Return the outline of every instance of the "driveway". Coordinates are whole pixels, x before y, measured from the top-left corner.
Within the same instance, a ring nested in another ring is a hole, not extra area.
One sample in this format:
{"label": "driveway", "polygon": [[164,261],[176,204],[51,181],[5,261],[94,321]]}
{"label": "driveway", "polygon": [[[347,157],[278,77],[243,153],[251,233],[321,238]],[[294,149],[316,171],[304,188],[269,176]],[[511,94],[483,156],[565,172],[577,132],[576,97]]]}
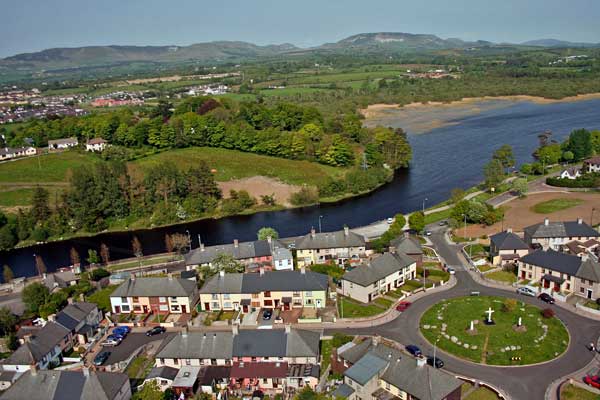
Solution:
{"label": "driveway", "polygon": [[102,350],[112,352],[105,365],[111,365],[125,360],[140,347],[154,341],[159,341],[162,343],[163,340],[176,334],[172,332],[168,332],[163,334],[148,337],[143,333],[131,333],[122,341],[120,345],[112,347],[102,347]]}
{"label": "driveway", "polygon": [[[545,364],[519,367],[500,367],[480,365],[459,359],[439,349],[436,353],[445,361],[445,369],[457,375],[478,379],[491,384],[501,389],[513,399],[543,399],[547,388],[551,382],[586,366],[593,358],[593,354],[587,350],[586,345],[597,341],[600,328],[600,321],[595,321],[573,313],[560,307],[554,307],[557,316],[563,321],[571,336],[571,341],[565,354],[556,359]],[[447,264],[457,266],[456,277],[458,282],[453,288],[423,297],[415,301],[411,307],[389,323],[375,327],[356,329],[334,330],[326,332],[330,334],[336,331],[352,334],[380,335],[403,344],[416,344],[427,354],[433,354],[433,348],[419,333],[419,324],[422,314],[433,305],[445,299],[469,295],[473,291],[478,291],[483,295],[507,297],[515,297],[514,291],[491,288],[481,285],[474,281],[464,266],[464,262],[460,254],[460,247],[446,242],[443,231],[439,228],[431,227],[433,233],[430,238],[439,254]],[[548,306],[536,298],[518,297],[522,301],[543,308]]]}

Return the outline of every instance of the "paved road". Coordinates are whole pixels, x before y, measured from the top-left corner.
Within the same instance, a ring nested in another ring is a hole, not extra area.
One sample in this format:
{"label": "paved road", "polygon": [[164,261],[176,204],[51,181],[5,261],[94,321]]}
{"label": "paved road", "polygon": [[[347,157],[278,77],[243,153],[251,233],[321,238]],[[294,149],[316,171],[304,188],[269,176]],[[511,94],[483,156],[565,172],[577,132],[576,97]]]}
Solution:
{"label": "paved road", "polygon": [[[485,366],[458,359],[438,349],[437,353],[445,362],[445,369],[455,374],[482,380],[500,388],[512,398],[518,400],[543,399],[547,387],[552,381],[584,367],[592,360],[593,354],[587,350],[586,345],[597,341],[600,328],[600,321],[592,320],[570,312],[560,307],[555,307],[556,315],[566,324],[571,336],[571,341],[566,353],[557,359],[540,365],[517,367],[497,367]],[[427,354],[433,354],[433,348],[419,333],[419,322],[423,313],[436,303],[445,299],[468,295],[473,291],[478,291],[483,295],[510,297],[515,296],[513,292],[483,286],[474,281],[468,271],[464,268],[460,253],[460,247],[447,243],[443,233],[437,228],[430,237],[440,255],[447,264],[456,266],[457,285],[448,290],[426,296],[418,300],[405,312],[392,322],[371,328],[343,330],[344,332],[354,334],[377,334],[404,344],[416,344]],[[522,301],[541,307],[548,306],[536,298],[520,297]]]}
{"label": "paved road", "polygon": [[176,333],[166,333],[161,335],[157,335],[149,337],[144,334],[146,333],[136,333],[132,332],[125,338],[119,346],[109,347],[104,347],[101,349],[112,352],[105,365],[111,365],[125,360],[138,348],[151,342],[163,340],[175,334]]}

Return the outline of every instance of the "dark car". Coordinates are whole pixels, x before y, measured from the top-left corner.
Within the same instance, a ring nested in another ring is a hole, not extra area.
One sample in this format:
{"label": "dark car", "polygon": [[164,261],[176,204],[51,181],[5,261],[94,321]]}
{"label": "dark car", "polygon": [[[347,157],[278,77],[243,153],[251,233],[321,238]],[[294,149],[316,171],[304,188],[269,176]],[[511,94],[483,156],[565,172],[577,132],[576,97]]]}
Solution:
{"label": "dark car", "polygon": [[437,357],[428,357],[427,359],[427,363],[430,365],[435,367],[436,368],[441,368],[444,366],[444,362],[440,359]]}
{"label": "dark car", "polygon": [[152,336],[166,332],[166,328],[165,328],[161,326],[156,326],[158,327],[154,327],[146,332],[146,336]]}
{"label": "dark car", "polygon": [[596,375],[587,375],[589,376],[585,376],[583,380],[585,384],[589,385],[596,388],[600,388],[600,376]]}
{"label": "dark car", "polygon": [[414,345],[407,345],[406,348],[407,351],[412,355],[416,357],[420,357],[422,356],[422,352],[418,346]]}
{"label": "dark car", "polygon": [[412,303],[408,301],[402,301],[396,306],[396,310],[402,312],[407,311],[405,310],[409,308]]}
{"label": "dark car", "polygon": [[131,330],[132,329],[126,326],[119,326],[115,328],[114,328],[112,332],[114,334],[121,335],[119,336],[125,337]]}
{"label": "dark car", "polygon": [[272,316],[273,312],[271,309],[265,309],[263,312],[263,320],[270,320]]}
{"label": "dark car", "polygon": [[115,340],[119,342],[120,342],[125,338],[122,335],[116,334],[113,333],[106,338],[110,340]]}
{"label": "dark car", "polygon": [[94,357],[93,364],[96,366],[100,366],[104,364],[107,360],[111,354],[111,352],[109,351],[103,351],[99,353],[98,353],[95,358]]}
{"label": "dark car", "polygon": [[549,304],[553,304],[555,303],[555,299],[553,297],[546,293],[542,293],[537,297],[541,300]]}

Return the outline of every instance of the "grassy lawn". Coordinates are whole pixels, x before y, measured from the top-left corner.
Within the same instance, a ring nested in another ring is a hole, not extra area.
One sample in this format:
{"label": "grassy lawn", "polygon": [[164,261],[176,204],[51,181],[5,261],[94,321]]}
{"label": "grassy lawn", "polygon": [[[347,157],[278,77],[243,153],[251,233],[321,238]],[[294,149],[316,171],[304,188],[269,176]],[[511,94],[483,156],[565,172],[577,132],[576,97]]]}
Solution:
{"label": "grassy lawn", "polygon": [[538,203],[531,207],[531,209],[533,212],[541,214],[548,214],[570,208],[584,203],[584,200],[575,198],[560,198]]}
{"label": "grassy lawn", "polygon": [[568,400],[600,400],[600,396],[594,393],[577,386],[571,384],[567,384],[561,388],[561,399]]}
{"label": "grassy lawn", "polygon": [[347,298],[340,296],[338,298],[338,311],[341,318],[359,318],[373,316],[381,313],[385,311],[384,309],[375,305],[371,304],[363,304]]}
{"label": "grassy lawn", "polygon": [[480,387],[475,390],[471,392],[470,393],[467,397],[463,397],[463,400],[496,400],[499,398],[496,393],[489,389],[485,387]]}
{"label": "grassy lawn", "polygon": [[[136,261],[129,261],[122,263],[112,264],[106,268],[110,271],[116,271],[125,269],[139,267],[140,265],[140,261],[134,260]],[[171,255],[166,256],[162,256],[144,259],[141,262],[142,266],[146,266],[163,263],[169,261],[173,260],[175,257]]]}
{"label": "grassy lawn", "polygon": [[132,360],[132,361],[127,368],[126,372],[130,379],[143,379],[149,373],[152,368],[153,362],[153,358],[148,358],[144,356],[139,356]]}
{"label": "grassy lawn", "polygon": [[[438,346],[449,353],[468,360],[489,365],[522,365],[550,360],[563,353],[568,345],[568,333],[560,321],[555,317],[547,319],[542,317],[540,308],[518,302],[513,311],[504,311],[504,298],[483,296],[481,297],[464,297],[441,302],[426,311],[420,322],[421,332],[431,343],[439,338]],[[494,310],[493,319],[496,325],[488,326],[483,323],[487,315],[485,311],[490,307]],[[520,316],[522,321],[525,331],[515,331],[513,327]],[[472,334],[467,332],[471,321],[480,321],[475,326],[476,333]],[[522,361],[510,361],[513,356],[520,356]],[[447,324],[446,332],[442,332],[442,323]],[[514,350],[506,350],[506,346],[513,346]],[[451,341],[452,336],[456,338],[456,342]],[[424,329],[424,325],[429,325],[429,329]],[[470,348],[464,347],[465,342]],[[547,326],[547,333],[543,327]]]}
{"label": "grassy lawn", "polygon": [[397,299],[401,297],[401,294],[396,291],[390,291],[386,293],[386,296],[391,297]]}
{"label": "grassy lawn", "polygon": [[60,153],[55,153],[22,159],[10,162],[0,163],[0,182],[4,183],[17,182],[29,183],[62,182],[67,181],[68,175],[68,171],[86,167],[100,159],[88,153],[81,153],[74,151],[67,151]]}
{"label": "grassy lawn", "polygon": [[517,277],[514,273],[506,271],[501,270],[497,271],[494,271],[484,275],[486,278],[494,280],[511,284],[517,281]]}
{"label": "grassy lawn", "polygon": [[483,245],[476,243],[478,244],[472,244],[465,246],[465,251],[472,256],[481,255],[487,255],[487,253],[486,249]]}
{"label": "grassy lawn", "polygon": [[600,310],[600,306],[594,301],[590,300],[587,300],[583,305],[589,308],[595,309],[596,310]]}
{"label": "grassy lawn", "polygon": [[382,307],[387,310],[388,309],[390,308],[393,303],[391,300],[381,297],[380,297],[376,299],[372,302]]}
{"label": "grassy lawn", "polygon": [[428,214],[425,215],[425,223],[426,225],[437,222],[449,218],[451,214],[452,210],[452,208]]}
{"label": "grassy lawn", "polygon": [[87,296],[86,301],[93,303],[97,305],[99,309],[101,309],[106,312],[111,310],[110,299],[110,295],[119,285],[110,285],[102,289],[98,290],[89,296]]}
{"label": "grassy lawn", "polygon": [[409,280],[403,285],[399,288],[399,290],[409,292],[411,292],[423,286],[422,282],[421,282],[414,280]]}
{"label": "grassy lawn", "polygon": [[210,168],[217,170],[215,176],[218,181],[225,181],[261,175],[276,178],[286,183],[298,185],[302,184],[315,185],[323,181],[329,176],[339,178],[345,174],[345,169],[331,167],[312,162],[304,161],[290,160],[225,149],[201,147],[177,149],[152,155],[133,162],[144,169],[165,161],[172,161],[182,168],[186,169],[192,167],[202,160],[207,162]]}
{"label": "grassy lawn", "polygon": [[322,340],[321,343],[321,348],[320,352],[322,357],[321,366],[321,371],[324,372],[327,368],[329,365],[331,361],[331,356],[333,348],[333,340],[329,339],[330,340]]}
{"label": "grassy lawn", "polygon": [[345,273],[344,269],[336,265],[328,264],[316,264],[309,267],[311,271],[327,275],[335,279],[340,280]]}
{"label": "grassy lawn", "polygon": [[426,257],[435,258],[436,256],[435,252],[430,248],[426,247],[422,247],[423,253]]}
{"label": "grassy lawn", "polygon": [[495,268],[495,267],[488,264],[480,266],[476,267],[482,272],[486,272],[490,270]]}

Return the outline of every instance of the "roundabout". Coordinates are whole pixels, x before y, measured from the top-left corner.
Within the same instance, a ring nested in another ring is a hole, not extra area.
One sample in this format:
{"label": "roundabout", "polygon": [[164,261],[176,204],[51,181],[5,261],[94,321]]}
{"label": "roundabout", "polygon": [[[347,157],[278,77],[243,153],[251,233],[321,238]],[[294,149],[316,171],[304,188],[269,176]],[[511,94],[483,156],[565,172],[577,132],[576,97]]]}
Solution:
{"label": "roundabout", "polygon": [[569,334],[562,322],[554,316],[553,310],[548,311],[513,299],[494,296],[465,296],[442,301],[434,305],[423,314],[420,323],[421,334],[432,344],[436,343],[437,348],[456,357],[480,364],[503,366],[518,366],[546,362],[558,357],[565,352],[569,344]]}

